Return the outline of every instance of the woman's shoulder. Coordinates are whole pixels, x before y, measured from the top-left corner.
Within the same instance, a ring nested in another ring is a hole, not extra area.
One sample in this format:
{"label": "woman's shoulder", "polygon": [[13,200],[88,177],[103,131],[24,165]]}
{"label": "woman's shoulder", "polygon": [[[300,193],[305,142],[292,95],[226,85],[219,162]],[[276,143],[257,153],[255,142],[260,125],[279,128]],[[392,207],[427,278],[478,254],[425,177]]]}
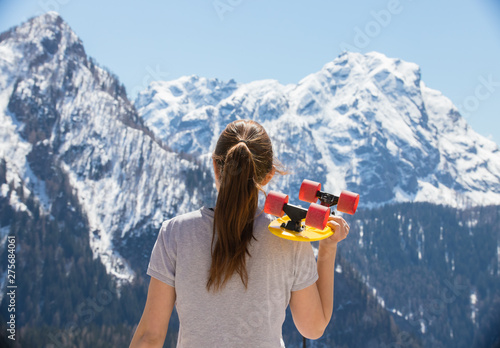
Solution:
{"label": "woman's shoulder", "polygon": [[197,229],[207,224],[210,224],[213,220],[213,211],[203,206],[202,208],[192,211],[180,214],[173,217],[164,221],[161,226],[161,232],[166,233],[172,233],[176,231],[183,230]]}
{"label": "woman's shoulder", "polygon": [[257,211],[254,224],[255,225],[262,227],[266,227],[267,228],[270,223],[276,218],[268,214],[264,213],[263,209],[259,208],[258,207]]}
{"label": "woman's shoulder", "polygon": [[262,212],[261,214],[256,216],[256,219],[254,225],[254,229],[257,239],[264,237],[265,242],[273,244],[283,250],[287,249],[292,252],[297,252],[298,249],[303,248],[311,244],[309,243],[300,242],[294,241],[289,239],[281,238],[273,234],[269,229],[269,224],[274,221],[277,217]]}
{"label": "woman's shoulder", "polygon": [[166,223],[173,222],[177,223],[182,222],[188,222],[194,220],[196,220],[202,218],[213,218],[213,211],[208,208],[204,207],[199,208],[199,209],[184,213],[179,214],[169,219],[164,221],[164,225]]}
{"label": "woman's shoulder", "polygon": [[261,208],[258,212],[254,221],[254,236],[258,239],[264,238],[265,242],[268,243],[270,242],[276,244],[289,244],[287,240],[279,238],[271,233],[269,229],[270,223],[274,221],[277,217],[264,213]]}

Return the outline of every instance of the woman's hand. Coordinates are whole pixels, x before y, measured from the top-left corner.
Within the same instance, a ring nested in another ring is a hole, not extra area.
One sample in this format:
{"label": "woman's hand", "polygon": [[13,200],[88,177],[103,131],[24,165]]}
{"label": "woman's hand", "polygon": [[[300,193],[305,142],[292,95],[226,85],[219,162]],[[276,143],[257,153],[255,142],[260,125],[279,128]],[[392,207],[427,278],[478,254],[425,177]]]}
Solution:
{"label": "woman's hand", "polygon": [[328,225],[332,230],[334,232],[333,235],[327,238],[320,241],[320,246],[335,247],[337,243],[346,238],[349,233],[350,228],[346,221],[341,217],[333,215],[329,217]]}
{"label": "woman's hand", "polygon": [[334,231],[333,235],[319,242],[318,256],[317,261],[318,279],[316,283],[304,289],[292,292],[290,303],[290,307],[294,322],[300,333],[306,337],[317,339],[321,337],[326,327],[330,321],[333,311],[334,275],[336,253],[337,249],[337,243],[346,238],[349,232],[349,226],[343,218],[338,216],[329,216],[328,226]]}

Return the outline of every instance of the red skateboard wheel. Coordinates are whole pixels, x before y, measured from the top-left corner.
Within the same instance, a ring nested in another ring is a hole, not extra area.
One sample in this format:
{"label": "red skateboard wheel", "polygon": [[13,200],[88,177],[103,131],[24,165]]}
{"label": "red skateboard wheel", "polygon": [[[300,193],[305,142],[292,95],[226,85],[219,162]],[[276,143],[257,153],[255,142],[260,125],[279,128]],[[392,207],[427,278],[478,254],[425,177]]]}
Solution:
{"label": "red skateboard wheel", "polygon": [[354,193],[349,191],[342,191],[340,195],[339,200],[337,205],[337,209],[339,212],[343,212],[351,215],[355,213],[358,205],[359,199],[359,194]]}
{"label": "red skateboard wheel", "polygon": [[330,210],[329,207],[323,206],[315,203],[311,203],[306,215],[305,224],[308,226],[322,230],[325,229],[328,222],[328,218],[330,214]]}
{"label": "red skateboard wheel", "polygon": [[267,195],[264,207],[264,212],[271,215],[282,217],[284,214],[283,208],[285,203],[288,203],[289,199],[288,195],[274,191],[270,191]]}
{"label": "red skateboard wheel", "polygon": [[302,183],[299,192],[299,198],[302,202],[303,201],[311,203],[315,203],[318,199],[316,195],[318,193],[317,192],[321,190],[321,185],[320,183],[305,179]]}

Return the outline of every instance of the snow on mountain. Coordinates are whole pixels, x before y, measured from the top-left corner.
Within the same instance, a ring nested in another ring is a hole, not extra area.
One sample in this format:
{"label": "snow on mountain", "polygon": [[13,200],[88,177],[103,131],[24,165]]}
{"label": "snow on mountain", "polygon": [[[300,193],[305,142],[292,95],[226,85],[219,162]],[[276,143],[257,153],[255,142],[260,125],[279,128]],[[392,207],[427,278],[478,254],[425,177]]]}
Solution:
{"label": "snow on mountain", "polygon": [[[55,200],[61,195],[75,195],[88,222],[90,242],[95,257],[100,258],[109,273],[122,281],[131,281],[135,275],[127,262],[118,251],[130,237],[151,229],[167,217],[199,207],[204,202],[214,197],[209,158],[217,139],[227,123],[239,118],[255,119],[264,125],[272,137],[277,156],[293,174],[273,180],[270,188],[292,194],[292,201],[303,177],[323,182],[326,190],[337,193],[344,189],[359,192],[364,207],[407,201],[427,201],[454,206],[500,203],[500,154],[497,145],[473,132],[448,99],[423,84],[417,65],[386,57],[378,53],[361,54],[345,53],[296,84],[283,85],[273,79],[241,84],[190,76],[171,81],[158,81],[138,95],[134,108],[116,77],[87,57],[81,41],[57,13],[50,12],[0,34],[0,159],[6,162],[6,183],[0,189],[0,195],[6,196],[10,185],[23,188],[25,193],[33,192],[46,214],[51,214]],[[19,211],[27,208],[13,193],[9,204]]]}
{"label": "snow on mountain", "polygon": [[[76,195],[89,224],[90,243],[95,257],[99,257],[108,271],[120,281],[132,281],[134,274],[126,260],[116,251],[116,246],[125,236],[150,226],[158,226],[167,217],[200,205],[200,196],[195,187],[186,185],[186,179],[194,180],[200,171],[197,163],[169,150],[153,138],[144,126],[115,76],[98,66],[86,56],[82,43],[56,12],[50,12],[3,33],[0,38],[0,158],[7,162],[6,182],[24,186],[26,192],[34,192],[48,215],[56,197],[67,193]],[[66,182],[60,190],[50,189]],[[10,203],[18,209],[24,208],[15,202]],[[9,191],[2,187],[1,193]]]}
{"label": "snow on mountain", "polygon": [[282,85],[273,79],[241,84],[191,76],[171,81],[154,82],[136,98],[135,105],[146,126],[167,145],[178,151],[192,154],[209,163],[208,159],[220,132],[228,122],[241,118],[253,119],[264,125],[273,140],[277,156],[294,174],[275,181],[272,187],[290,193],[296,191],[304,177],[322,182],[327,190],[337,193],[345,189],[361,193],[360,205],[367,207],[397,202],[422,201],[459,207],[500,203],[500,152],[496,144],[473,131],[467,124],[451,101],[440,93],[427,87],[421,80],[420,68],[416,64],[390,58],[375,52],[364,54],[346,52],[317,72],[305,77],[298,84]]}

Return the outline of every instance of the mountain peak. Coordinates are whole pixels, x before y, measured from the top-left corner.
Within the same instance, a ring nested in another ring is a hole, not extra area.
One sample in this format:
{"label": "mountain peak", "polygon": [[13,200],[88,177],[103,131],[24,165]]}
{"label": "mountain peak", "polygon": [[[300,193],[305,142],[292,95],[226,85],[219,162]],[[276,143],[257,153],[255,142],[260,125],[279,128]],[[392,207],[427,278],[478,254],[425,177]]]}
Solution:
{"label": "mountain peak", "polygon": [[55,11],[49,11],[44,14],[43,14],[38,17],[44,18],[48,18],[55,19],[59,18],[62,19],[59,13]]}
{"label": "mountain peak", "polygon": [[45,13],[35,17],[31,18],[28,22],[36,22],[50,24],[56,24],[58,25],[64,22],[64,21],[58,12],[54,11],[49,11]]}
{"label": "mountain peak", "polygon": [[36,17],[32,18],[20,25],[11,29],[0,36],[0,40],[5,46],[9,46],[18,51],[22,55],[29,60],[34,60],[36,66],[57,54],[60,55],[62,60],[69,50],[75,52],[80,56],[84,55],[84,49],[81,41],[66,22],[62,18],[56,11],[51,11]]}
{"label": "mountain peak", "polygon": [[207,158],[217,136],[227,123],[238,118],[251,118],[263,123],[276,145],[278,158],[294,165],[294,175],[283,181],[277,189],[284,191],[293,190],[305,177],[321,182],[332,192],[347,189],[362,193],[364,206],[369,206],[408,201],[425,201],[454,206],[493,204],[500,202],[500,171],[498,150],[469,127],[448,98],[425,86],[421,79],[420,67],[416,64],[395,58],[390,58],[379,52],[359,53],[345,52],[318,71],[307,76],[296,85],[284,86],[268,79],[235,86],[223,95],[202,87],[181,93],[170,87],[181,83],[182,79],[157,84],[141,95],[141,104],[137,103],[139,113],[149,128],[169,146],[179,151]]}
{"label": "mountain peak", "polygon": [[19,32],[23,32],[29,30],[33,34],[41,34],[45,31],[68,31],[73,33],[69,26],[57,12],[53,11],[48,12],[43,14],[36,17],[34,17],[17,27]]}
{"label": "mountain peak", "polygon": [[382,65],[390,66],[394,66],[396,67],[402,64],[415,69],[419,69],[419,66],[417,64],[405,61],[399,58],[391,58],[380,52],[374,51],[363,53],[356,52],[344,51],[336,58],[331,62],[328,63],[324,66],[328,66],[330,64],[345,65],[347,62],[351,65],[361,65],[369,67],[374,67]]}
{"label": "mountain peak", "polygon": [[352,73],[360,79],[365,79],[368,77],[374,77],[379,81],[390,75],[392,75],[405,81],[412,85],[419,86],[421,73],[418,65],[414,63],[404,61],[398,58],[390,58],[379,52],[369,52],[364,54],[355,52],[351,52],[345,51],[332,61],[324,65],[322,69],[317,73],[322,74],[326,74],[335,77],[340,78],[340,80],[346,79]]}

